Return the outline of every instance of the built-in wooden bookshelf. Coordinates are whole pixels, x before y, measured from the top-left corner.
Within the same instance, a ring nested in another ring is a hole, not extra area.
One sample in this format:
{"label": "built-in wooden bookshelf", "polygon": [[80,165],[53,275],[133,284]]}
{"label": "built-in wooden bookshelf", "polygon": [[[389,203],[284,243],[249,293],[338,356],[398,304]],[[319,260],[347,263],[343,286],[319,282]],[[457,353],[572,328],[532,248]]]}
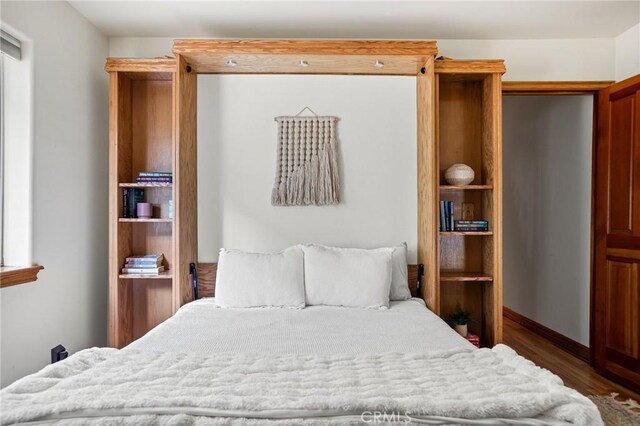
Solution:
{"label": "built-in wooden bookshelf", "polygon": [[[189,263],[196,262],[197,239],[180,238],[181,233],[196,234],[195,199],[182,203],[181,195],[176,191],[181,179],[195,179],[195,167],[176,174],[176,161],[177,155],[195,165],[195,150],[192,146],[180,145],[174,125],[177,106],[174,95],[177,69],[176,60],[163,58],[138,60],[108,59],[105,69],[110,75],[110,142],[109,295],[108,342],[110,346],[122,347],[143,335],[152,328],[172,315],[190,295],[182,293],[191,287],[187,283]],[[145,201],[154,205],[154,218],[123,218],[122,191],[128,188],[144,188]],[[152,275],[120,273],[128,256],[162,252],[164,272]],[[173,171],[173,183],[135,183],[138,174],[145,171]],[[168,217],[168,202],[173,201],[174,209],[173,219]]]}
{"label": "built-in wooden bookshelf", "polygon": [[[438,247],[439,313],[445,320],[455,309],[457,304],[473,313],[475,320],[469,327],[470,331],[479,335],[483,346],[491,346],[502,341],[502,195],[501,86],[501,77],[505,69],[502,61],[462,61],[445,59],[436,61],[435,69],[437,92],[437,136],[439,200],[453,201],[455,220],[461,220],[461,207],[463,203],[473,203],[474,220],[488,220],[489,232],[439,232]],[[444,178],[445,170],[455,163],[465,163],[475,171],[475,180],[466,186],[447,184]]]}

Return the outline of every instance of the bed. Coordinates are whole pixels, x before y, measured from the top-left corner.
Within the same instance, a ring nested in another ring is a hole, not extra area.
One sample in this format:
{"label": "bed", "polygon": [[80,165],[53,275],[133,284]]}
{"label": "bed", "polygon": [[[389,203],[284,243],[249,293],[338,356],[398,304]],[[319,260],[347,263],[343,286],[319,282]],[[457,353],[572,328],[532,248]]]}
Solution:
{"label": "bed", "polygon": [[558,377],[537,367],[501,344],[492,349],[476,349],[426,308],[421,298],[394,302],[385,310],[314,306],[303,309],[220,309],[211,297],[185,304],[176,315],[124,349],[89,348],[2,389],[2,423],[127,424],[155,423],[166,424],[300,424],[422,423],[427,424],[602,424],[597,409],[587,398],[564,386]]}
{"label": "bed", "polygon": [[559,378],[529,362],[504,345],[478,350],[427,308],[423,300],[411,296],[406,244],[376,249],[348,249],[310,244],[292,246],[278,253],[253,253],[221,248],[216,273],[214,296],[185,304],[176,314],[141,338],[120,350],[113,348],[90,348],[17,381],[1,391],[2,424],[57,422],[68,424],[235,424],[258,423],[281,424],[364,424],[368,423],[481,424],[572,424],[597,425],[602,423],[595,405],[576,391],[565,387]]}

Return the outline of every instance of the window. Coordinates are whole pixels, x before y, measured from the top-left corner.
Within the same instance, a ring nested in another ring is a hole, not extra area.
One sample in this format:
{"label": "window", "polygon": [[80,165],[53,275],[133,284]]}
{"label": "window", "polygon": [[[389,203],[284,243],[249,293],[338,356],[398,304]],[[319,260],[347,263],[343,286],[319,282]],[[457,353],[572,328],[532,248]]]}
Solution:
{"label": "window", "polygon": [[1,287],[33,281],[37,278],[37,273],[42,267],[32,265],[31,253],[32,187],[32,137],[33,133],[32,118],[32,77],[31,44],[18,39],[13,32],[5,31],[4,24],[0,34],[0,260],[0,281]]}

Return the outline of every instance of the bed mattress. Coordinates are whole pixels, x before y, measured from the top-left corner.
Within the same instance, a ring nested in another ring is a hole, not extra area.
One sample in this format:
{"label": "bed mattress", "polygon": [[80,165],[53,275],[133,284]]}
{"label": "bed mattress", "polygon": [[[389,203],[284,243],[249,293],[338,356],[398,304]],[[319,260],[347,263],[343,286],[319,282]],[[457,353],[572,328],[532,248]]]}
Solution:
{"label": "bed mattress", "polygon": [[346,308],[327,306],[309,306],[303,309],[234,309],[217,307],[213,298],[205,298],[185,305],[173,316],[128,346],[123,350],[140,350],[180,352],[223,353],[320,354],[345,354],[440,351],[473,347],[426,307],[423,300],[416,298],[404,301],[392,302],[387,310]]}

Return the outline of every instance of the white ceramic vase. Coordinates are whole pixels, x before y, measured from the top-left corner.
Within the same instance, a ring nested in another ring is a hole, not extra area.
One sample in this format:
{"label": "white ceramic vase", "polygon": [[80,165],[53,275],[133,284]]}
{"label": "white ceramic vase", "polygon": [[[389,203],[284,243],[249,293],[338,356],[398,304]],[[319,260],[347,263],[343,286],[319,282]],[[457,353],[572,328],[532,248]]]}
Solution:
{"label": "white ceramic vase", "polygon": [[466,324],[463,325],[455,324],[455,331],[463,337],[467,337],[468,333],[468,325]]}
{"label": "white ceramic vase", "polygon": [[446,170],[445,175],[445,180],[451,185],[467,185],[474,180],[475,174],[472,168],[464,164],[454,164]]}

